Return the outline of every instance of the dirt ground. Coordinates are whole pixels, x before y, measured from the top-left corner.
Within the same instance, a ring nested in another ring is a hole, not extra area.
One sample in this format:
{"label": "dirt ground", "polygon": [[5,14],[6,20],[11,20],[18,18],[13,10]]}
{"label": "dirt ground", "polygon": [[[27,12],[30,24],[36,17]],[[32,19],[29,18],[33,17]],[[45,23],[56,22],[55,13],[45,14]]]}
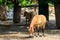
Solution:
{"label": "dirt ground", "polygon": [[12,32],[6,33],[8,32],[4,33],[0,33],[0,40],[60,40],[60,30],[59,30],[53,29],[55,30],[47,30],[47,32],[45,32],[45,37],[41,36],[43,37],[37,37],[29,38],[29,34],[26,32]]}
{"label": "dirt ground", "polygon": [[[49,18],[48,26],[46,28],[45,35],[47,36],[43,37],[37,37],[29,38],[29,35],[26,27],[28,26],[16,26],[12,25],[11,27],[6,27],[6,28],[4,27],[0,27],[0,40],[60,40],[60,29],[58,29],[56,28],[56,24],[55,20],[56,22],[55,17],[54,15],[50,15]],[[4,23],[2,22],[2,24],[6,24]],[[1,25],[1,21],[0,23]],[[23,20],[22,19],[22,21],[23,21]],[[9,20],[9,22],[10,22],[10,21]],[[7,21],[7,23],[8,23],[8,22]],[[40,33],[41,35],[41,32]]]}

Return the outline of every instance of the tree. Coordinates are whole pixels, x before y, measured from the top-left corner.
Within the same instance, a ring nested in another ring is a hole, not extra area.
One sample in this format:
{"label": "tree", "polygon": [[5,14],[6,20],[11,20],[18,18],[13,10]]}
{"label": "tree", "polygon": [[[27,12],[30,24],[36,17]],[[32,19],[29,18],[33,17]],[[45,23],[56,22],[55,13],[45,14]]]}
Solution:
{"label": "tree", "polygon": [[19,4],[18,0],[14,0],[13,4],[14,2],[14,9],[13,20],[14,23],[19,23],[20,21],[20,15],[21,7],[17,4]]}
{"label": "tree", "polygon": [[0,4],[2,4],[2,0],[0,0]]}
{"label": "tree", "polygon": [[54,3],[55,10],[56,20],[56,24],[57,28],[59,28],[60,30],[60,18],[59,20],[60,14],[60,0],[56,0]]}

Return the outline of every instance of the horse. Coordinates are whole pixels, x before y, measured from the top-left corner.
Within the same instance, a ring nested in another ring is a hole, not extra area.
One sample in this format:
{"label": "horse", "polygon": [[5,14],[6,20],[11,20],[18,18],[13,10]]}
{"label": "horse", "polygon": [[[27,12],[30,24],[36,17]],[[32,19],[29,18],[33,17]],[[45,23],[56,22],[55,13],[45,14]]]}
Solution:
{"label": "horse", "polygon": [[29,24],[27,22],[30,22],[32,18],[32,12],[26,12],[25,10],[24,15],[26,17],[26,24]]}
{"label": "horse", "polygon": [[28,28],[28,31],[31,37],[32,35],[33,34],[35,30],[33,29],[37,28],[38,30],[38,36],[39,34],[40,29],[42,29],[42,36],[44,36],[44,31],[46,24],[47,21],[45,16],[41,14],[42,15],[35,15],[32,19],[30,24]]}

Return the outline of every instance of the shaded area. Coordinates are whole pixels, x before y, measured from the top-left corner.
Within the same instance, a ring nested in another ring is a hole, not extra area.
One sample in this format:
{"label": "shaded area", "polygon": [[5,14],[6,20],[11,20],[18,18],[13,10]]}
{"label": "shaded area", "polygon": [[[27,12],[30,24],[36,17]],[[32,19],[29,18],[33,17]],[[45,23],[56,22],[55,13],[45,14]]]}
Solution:
{"label": "shaded area", "polygon": [[[21,32],[24,34],[27,34],[28,32],[27,27],[29,26],[19,26],[13,25],[9,27],[7,26],[1,26],[0,29],[0,34],[16,34],[14,33],[18,34],[16,33]],[[51,25],[46,26],[46,29],[44,29],[48,32],[45,33],[50,34],[60,34],[60,30],[59,30],[53,26],[53,24],[48,23]]]}

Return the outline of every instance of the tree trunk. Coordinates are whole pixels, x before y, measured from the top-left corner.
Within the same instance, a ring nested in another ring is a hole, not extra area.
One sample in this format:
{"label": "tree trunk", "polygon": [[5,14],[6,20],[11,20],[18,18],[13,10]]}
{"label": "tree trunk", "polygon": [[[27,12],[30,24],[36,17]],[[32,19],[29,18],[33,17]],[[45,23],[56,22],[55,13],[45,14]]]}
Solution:
{"label": "tree trunk", "polygon": [[14,23],[19,23],[20,21],[20,15],[21,7],[18,6],[19,3],[15,0],[14,1],[14,9],[13,20]]}
{"label": "tree trunk", "polygon": [[55,6],[55,10],[56,20],[56,24],[57,28],[60,28],[60,17],[59,19],[60,15],[60,2],[56,3],[55,2],[54,8]]}
{"label": "tree trunk", "polygon": [[39,14],[42,14],[46,16],[47,20],[49,20],[49,16],[48,9],[48,3],[42,3],[40,4],[39,2]]}

